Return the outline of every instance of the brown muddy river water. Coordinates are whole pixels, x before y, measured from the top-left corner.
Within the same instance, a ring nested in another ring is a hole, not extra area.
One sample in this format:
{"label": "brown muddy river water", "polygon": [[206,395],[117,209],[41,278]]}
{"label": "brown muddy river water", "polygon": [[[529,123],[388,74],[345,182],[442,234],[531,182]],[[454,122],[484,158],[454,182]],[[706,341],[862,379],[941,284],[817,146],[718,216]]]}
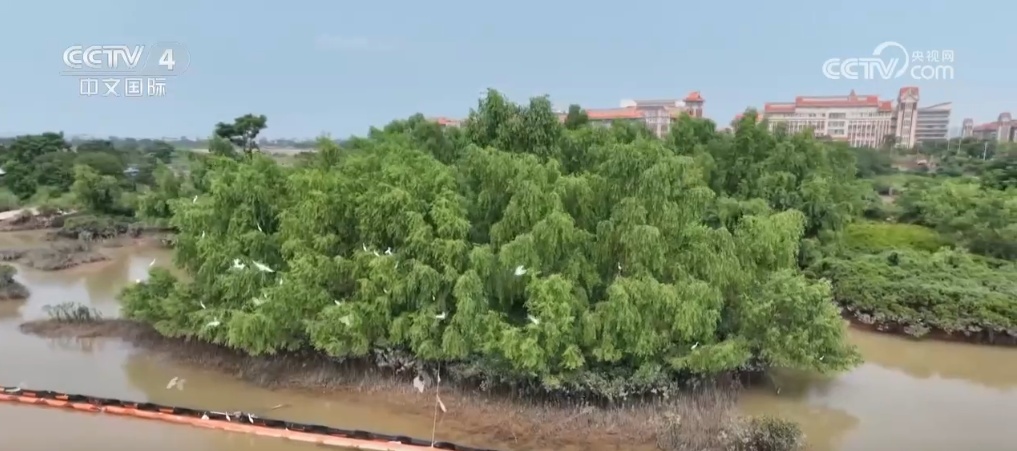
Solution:
{"label": "brown muddy river water", "polygon": [[[918,342],[853,330],[851,337],[864,353],[866,364],[849,373],[826,379],[809,375],[785,373],[773,376],[781,392],[757,388],[743,396],[743,408],[747,413],[778,415],[800,422],[808,435],[811,451],[864,451],[910,449],[929,451],[1000,451],[1017,449],[1017,350],[935,342]],[[0,303],[0,384],[31,387],[219,410],[242,410],[292,420],[424,437],[431,436],[431,417],[374,402],[366,395],[349,394],[319,395],[261,389],[211,371],[176,365],[144,354],[121,341],[106,339],[47,339],[21,334],[17,327],[23,321],[45,317],[42,306],[64,302],[86,303],[113,317],[118,311],[117,293],[125,285],[146,276],[151,261],[162,267],[170,265],[170,252],[156,249],[122,248],[107,251],[113,260],[60,272],[41,272],[20,268],[17,278],[33,292],[28,301]],[[77,449],[176,451],[184,448],[190,451],[298,451],[316,449],[314,445],[114,417],[59,411],[36,407],[0,404],[0,442],[10,450]],[[469,434],[457,429],[454,409],[440,424],[438,438],[509,450],[512,446],[475,433]],[[0,248],[35,240],[31,234],[0,234]],[[184,391],[165,389],[167,381],[176,375],[187,380]],[[281,404],[289,406],[268,413],[269,408]]]}

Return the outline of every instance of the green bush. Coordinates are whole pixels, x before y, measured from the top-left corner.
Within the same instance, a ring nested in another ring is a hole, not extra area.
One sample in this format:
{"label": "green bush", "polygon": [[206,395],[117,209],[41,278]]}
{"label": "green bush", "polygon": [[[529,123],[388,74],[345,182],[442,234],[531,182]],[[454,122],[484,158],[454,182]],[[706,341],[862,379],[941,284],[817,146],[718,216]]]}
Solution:
{"label": "green bush", "polygon": [[875,323],[928,326],[942,331],[980,334],[984,331],[1017,333],[1017,266],[1005,263],[991,264],[984,259],[962,251],[944,249],[934,253],[911,250],[887,251],[879,254],[829,258],[818,264],[819,273],[833,281],[835,299],[858,316],[863,315]]}
{"label": "green bush", "polygon": [[933,252],[951,243],[934,230],[919,225],[884,222],[859,222],[848,225],[845,230],[842,244],[849,250],[870,253],[878,253],[886,250],[899,249],[919,250]]}
{"label": "green bush", "polygon": [[19,208],[20,204],[18,197],[9,190],[5,189],[0,190],[0,212],[13,210]]}

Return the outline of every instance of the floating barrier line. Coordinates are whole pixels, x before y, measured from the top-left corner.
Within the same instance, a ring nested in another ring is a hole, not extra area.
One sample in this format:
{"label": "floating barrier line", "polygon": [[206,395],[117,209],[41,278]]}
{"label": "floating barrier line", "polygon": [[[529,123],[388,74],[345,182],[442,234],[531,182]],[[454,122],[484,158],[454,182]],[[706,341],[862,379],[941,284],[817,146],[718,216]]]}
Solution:
{"label": "floating barrier line", "polygon": [[435,449],[457,451],[497,451],[492,449],[470,447],[447,442],[435,442],[403,436],[395,436],[359,430],[346,430],[320,425],[290,422],[259,417],[243,411],[223,412],[168,406],[151,403],[142,403],[83,395],[2,386],[0,390],[0,401],[69,409],[83,412],[102,413],[161,421],[198,427],[306,442],[323,445],[375,451],[418,451],[424,449]]}

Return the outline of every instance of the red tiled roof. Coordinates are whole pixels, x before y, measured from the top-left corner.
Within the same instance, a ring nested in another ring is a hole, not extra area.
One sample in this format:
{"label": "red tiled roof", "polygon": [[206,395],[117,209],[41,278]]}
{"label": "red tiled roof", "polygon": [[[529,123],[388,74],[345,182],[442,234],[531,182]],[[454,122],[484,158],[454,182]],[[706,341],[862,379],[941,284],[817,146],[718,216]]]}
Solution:
{"label": "red tiled roof", "polygon": [[629,107],[627,108],[599,109],[586,110],[587,115],[590,120],[607,120],[630,119],[639,119],[643,117],[643,113],[634,107]]}
{"label": "red tiled roof", "polygon": [[893,106],[891,101],[881,101],[877,95],[858,95],[852,90],[848,96],[797,96],[794,102],[776,102],[764,104],[764,113],[789,113],[794,112],[796,108],[817,108],[854,107],[875,107],[880,111],[892,111]]}
{"label": "red tiled roof", "polygon": [[903,96],[909,93],[913,93],[914,95],[918,95],[919,93],[919,89],[918,87],[910,86],[905,86],[907,87],[902,87],[899,92],[899,96]]}
{"label": "red tiled roof", "polygon": [[460,120],[452,119],[444,117],[438,117],[430,119],[442,126],[458,125],[462,122]]}
{"label": "red tiled roof", "polygon": [[704,100],[701,95],[699,91],[693,91],[688,94],[683,100],[683,101],[688,102],[704,102]]}
{"label": "red tiled roof", "polygon": [[973,131],[993,131],[997,130],[999,126],[998,122],[987,123],[978,125],[973,127]]}

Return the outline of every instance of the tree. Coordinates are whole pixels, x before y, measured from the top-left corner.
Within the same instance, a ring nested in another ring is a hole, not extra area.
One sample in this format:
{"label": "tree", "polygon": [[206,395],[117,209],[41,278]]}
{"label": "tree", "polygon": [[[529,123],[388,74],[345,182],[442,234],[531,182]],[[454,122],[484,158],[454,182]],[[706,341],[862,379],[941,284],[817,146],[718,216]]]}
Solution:
{"label": "tree", "polygon": [[589,123],[589,118],[587,113],[578,105],[572,103],[569,107],[564,123],[565,128],[572,130],[577,129]]}
{"label": "tree", "polygon": [[77,145],[75,151],[79,153],[94,153],[98,152],[115,153],[116,149],[111,140],[89,140]]}
{"label": "tree", "polygon": [[75,165],[74,170],[74,181],[71,190],[77,202],[88,210],[100,213],[111,214],[118,214],[123,212],[120,203],[122,192],[116,177],[108,175],[102,175],[92,168],[85,165]]}
{"label": "tree", "polygon": [[71,145],[64,140],[62,133],[47,132],[37,135],[26,135],[16,137],[11,143],[6,152],[7,161],[4,168],[7,173],[4,177],[4,181],[11,191],[23,199],[31,197],[42,182],[53,180],[62,181],[61,173],[51,174],[42,171],[50,164],[57,161],[63,161],[62,157],[47,157],[47,155],[58,153],[68,153]]}
{"label": "tree", "polygon": [[176,150],[172,145],[160,140],[154,141],[144,149],[145,152],[150,154],[157,160],[163,163],[170,163]]}
{"label": "tree", "polygon": [[77,156],[74,160],[74,164],[88,166],[95,170],[98,174],[118,178],[123,177],[123,172],[126,167],[122,159],[118,155],[102,151],[91,151],[89,152],[79,152]]}
{"label": "tree", "polygon": [[219,137],[227,140],[241,149],[248,155],[259,147],[256,140],[259,133],[267,127],[267,117],[263,115],[246,114],[237,118],[231,123],[219,122],[215,128],[215,135]]}
{"label": "tree", "polygon": [[[190,276],[186,281],[155,270],[150,281],[130,287],[122,294],[126,315],[149,322],[165,335],[193,337],[257,354],[312,348],[340,358],[366,357],[376,350],[405,352],[422,362],[444,362],[451,377],[480,379],[555,392],[581,392],[612,399],[667,387],[677,378],[772,365],[833,371],[857,364],[827,282],[808,280],[798,267],[800,244],[812,227],[837,227],[846,208],[839,190],[842,164],[853,175],[854,161],[802,136],[775,138],[753,124],[734,136],[717,134],[712,123],[687,123],[696,145],[682,153],[634,125],[619,124],[616,129],[565,129],[543,97],[519,107],[492,90],[471,114],[462,131],[438,135],[415,120],[399,121],[344,145],[342,154],[330,141],[321,143],[322,157],[314,163],[286,169],[261,154],[240,160],[212,155],[203,157],[200,196],[170,201],[171,223],[179,232],[175,258]],[[713,156],[729,165],[706,166]]]}

